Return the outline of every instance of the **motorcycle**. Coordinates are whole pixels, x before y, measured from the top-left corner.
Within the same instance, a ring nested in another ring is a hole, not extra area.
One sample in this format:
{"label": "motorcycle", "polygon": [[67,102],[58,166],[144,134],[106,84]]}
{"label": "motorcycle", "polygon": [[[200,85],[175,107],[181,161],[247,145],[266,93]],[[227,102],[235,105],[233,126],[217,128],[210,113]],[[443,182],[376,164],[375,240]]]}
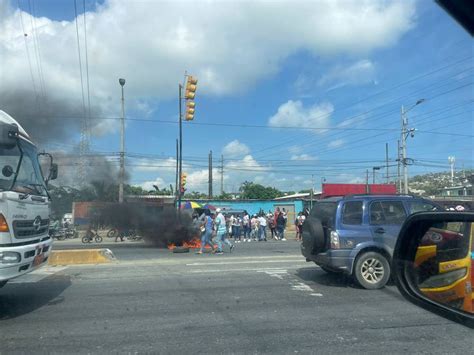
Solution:
{"label": "motorcycle", "polygon": [[66,239],[67,238],[65,230],[62,228],[50,228],[48,232],[50,237],[54,239],[59,240],[61,241]]}

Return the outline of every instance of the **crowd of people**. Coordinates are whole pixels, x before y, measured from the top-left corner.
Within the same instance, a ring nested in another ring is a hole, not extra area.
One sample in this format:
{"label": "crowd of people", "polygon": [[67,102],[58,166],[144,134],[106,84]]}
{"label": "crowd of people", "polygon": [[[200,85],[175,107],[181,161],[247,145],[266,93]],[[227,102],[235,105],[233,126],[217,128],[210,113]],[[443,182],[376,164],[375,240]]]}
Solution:
{"label": "crowd of people", "polygon": [[[287,241],[285,232],[288,225],[288,214],[285,208],[280,209],[278,206],[274,212],[268,211],[268,213],[261,211],[257,214],[250,215],[246,210],[241,214],[229,214],[225,215],[221,209],[217,208],[215,211],[207,210],[200,216],[196,213],[193,215],[194,223],[199,227],[201,234],[201,249],[197,252],[201,255],[204,251],[204,249],[208,244],[212,249],[213,253],[222,254],[224,245],[228,245],[231,253],[234,248],[234,243],[249,242],[265,242],[269,239],[273,239],[279,241]],[[296,232],[296,239],[301,241],[302,233],[302,227],[309,212],[306,208],[305,212],[299,212],[294,221]],[[214,248],[214,244],[217,244],[217,248]],[[233,244],[229,239],[233,239]]]}

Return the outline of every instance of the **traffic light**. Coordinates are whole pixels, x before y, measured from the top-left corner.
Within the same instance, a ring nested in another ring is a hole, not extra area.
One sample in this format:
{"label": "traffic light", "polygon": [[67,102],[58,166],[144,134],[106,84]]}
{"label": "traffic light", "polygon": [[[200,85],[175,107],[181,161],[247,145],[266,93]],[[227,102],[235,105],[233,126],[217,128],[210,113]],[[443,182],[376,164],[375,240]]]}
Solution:
{"label": "traffic light", "polygon": [[186,85],[185,98],[187,100],[193,100],[195,96],[195,94],[197,87],[197,79],[192,76],[188,76]]}
{"label": "traffic light", "polygon": [[195,107],[195,102],[193,101],[190,101],[186,102],[186,109],[185,120],[188,121],[192,120],[194,119]]}
{"label": "traffic light", "polygon": [[182,173],[181,176],[181,192],[183,195],[186,190],[185,186],[186,184],[187,175],[186,173]]}

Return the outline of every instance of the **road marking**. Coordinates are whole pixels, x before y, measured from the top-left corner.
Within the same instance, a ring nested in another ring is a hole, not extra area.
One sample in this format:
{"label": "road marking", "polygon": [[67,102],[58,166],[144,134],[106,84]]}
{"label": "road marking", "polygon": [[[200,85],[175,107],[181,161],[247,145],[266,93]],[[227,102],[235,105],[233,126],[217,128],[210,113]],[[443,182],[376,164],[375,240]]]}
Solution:
{"label": "road marking", "polygon": [[288,270],[284,269],[280,269],[276,268],[278,269],[256,271],[259,272],[264,273],[272,277],[277,278],[281,280],[288,279],[288,284],[291,288],[294,291],[309,292],[311,296],[322,297],[323,294],[317,292],[310,286],[303,282],[295,276],[288,273]]}
{"label": "road marking", "polygon": [[22,283],[35,283],[64,270],[67,269],[67,266],[59,267],[54,267],[44,266],[44,267],[23,275],[17,278],[10,280],[9,283],[19,284]]}
{"label": "road marking", "polygon": [[184,265],[189,266],[199,266],[220,265],[225,265],[246,264],[250,264],[271,263],[298,263],[305,264],[306,262],[301,260],[301,258],[297,259],[289,260],[260,260],[238,261],[232,261],[210,262],[198,262],[186,264]]}
{"label": "road marking", "polygon": [[207,269],[203,269],[193,270],[187,271],[187,273],[200,273],[204,274],[208,273],[212,273],[233,272],[259,272],[259,273],[276,270],[274,269],[276,268],[245,268],[241,269],[215,269],[211,270]]}

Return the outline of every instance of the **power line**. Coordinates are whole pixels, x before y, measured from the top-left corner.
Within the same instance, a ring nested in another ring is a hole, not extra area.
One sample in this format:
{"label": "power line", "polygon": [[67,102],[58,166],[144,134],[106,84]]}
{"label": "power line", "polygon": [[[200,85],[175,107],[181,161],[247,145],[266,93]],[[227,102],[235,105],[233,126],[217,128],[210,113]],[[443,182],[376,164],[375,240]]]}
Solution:
{"label": "power line", "polygon": [[20,0],[17,0],[18,2],[20,20],[23,33],[23,35],[26,51],[28,62],[30,73],[36,100],[38,100],[38,94],[36,86],[35,78],[34,78],[32,66],[30,56],[28,45],[26,37],[27,37],[27,34],[25,30],[23,19],[22,12],[20,4]]}
{"label": "power line", "polygon": [[88,116],[90,119],[91,113],[90,93],[89,76],[88,53],[87,34],[86,7],[85,0],[83,0],[83,4],[84,12],[83,16],[84,28],[84,32],[85,52],[86,74],[87,95],[88,105]]}
{"label": "power line", "polygon": [[39,81],[40,87],[44,100],[46,96],[46,91],[44,82],[44,78],[42,68],[42,63],[40,50],[39,43],[37,38],[36,25],[36,20],[34,6],[31,5],[31,0],[28,0],[28,5],[30,13],[30,21],[32,30],[33,42],[35,54],[37,65]]}

